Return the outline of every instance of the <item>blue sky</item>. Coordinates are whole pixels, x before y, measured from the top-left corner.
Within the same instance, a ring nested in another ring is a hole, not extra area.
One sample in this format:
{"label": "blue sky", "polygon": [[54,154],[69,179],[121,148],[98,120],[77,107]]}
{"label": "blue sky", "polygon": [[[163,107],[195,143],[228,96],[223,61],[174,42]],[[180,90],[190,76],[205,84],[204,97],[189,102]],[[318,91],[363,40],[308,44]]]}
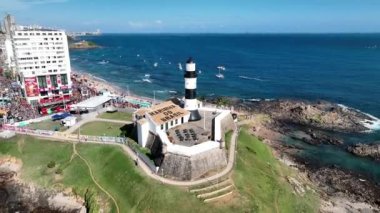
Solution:
{"label": "blue sky", "polygon": [[0,0],[0,14],[10,13],[15,16],[17,23],[25,25],[33,24],[61,28],[71,31],[91,31],[99,28],[102,32],[124,33],[213,33],[298,33],[302,32],[311,33],[336,32],[380,32],[380,0],[251,0],[189,0],[185,1],[179,0]]}

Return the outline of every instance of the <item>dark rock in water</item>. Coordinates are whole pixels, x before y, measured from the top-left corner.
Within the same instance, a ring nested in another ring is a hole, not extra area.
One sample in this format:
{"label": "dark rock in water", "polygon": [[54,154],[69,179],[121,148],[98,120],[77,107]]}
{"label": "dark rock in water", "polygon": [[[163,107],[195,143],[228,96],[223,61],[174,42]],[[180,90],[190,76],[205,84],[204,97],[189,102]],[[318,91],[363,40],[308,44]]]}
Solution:
{"label": "dark rock in water", "polygon": [[340,169],[339,168],[331,167],[328,168],[324,167],[325,168],[312,169],[309,173],[309,178],[319,186],[324,192],[330,196],[338,196],[343,194],[351,200],[358,202],[365,202],[378,207],[380,206],[380,186],[375,183],[360,176],[351,172]]}
{"label": "dark rock in water", "polygon": [[365,157],[370,157],[377,160],[380,160],[380,144],[375,144],[369,145],[371,144],[364,144],[360,143],[352,146],[350,146],[346,149],[351,153],[358,156]]}
{"label": "dark rock in water", "polygon": [[243,108],[255,113],[264,113],[270,115],[274,121],[280,121],[284,123],[304,125],[314,129],[315,128],[327,130],[333,130],[343,132],[361,132],[369,129],[363,125],[363,120],[372,120],[374,119],[365,114],[353,109],[339,107],[339,105],[323,101],[313,102],[294,100],[274,100],[272,101],[260,101],[256,102],[236,101],[231,101],[232,105],[237,109]]}

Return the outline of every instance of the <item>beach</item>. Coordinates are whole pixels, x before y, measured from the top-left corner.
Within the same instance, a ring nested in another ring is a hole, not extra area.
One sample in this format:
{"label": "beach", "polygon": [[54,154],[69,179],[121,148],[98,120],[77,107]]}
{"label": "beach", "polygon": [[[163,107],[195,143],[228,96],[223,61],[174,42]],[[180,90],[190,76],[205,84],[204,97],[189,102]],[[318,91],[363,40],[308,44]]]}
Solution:
{"label": "beach", "polygon": [[[85,86],[85,87],[93,89],[94,92],[97,93],[106,91],[111,93],[113,95],[124,98],[125,99],[132,99],[144,101],[148,102],[153,103],[154,100],[150,98],[138,96],[134,94],[130,90],[126,90],[111,83],[101,78],[96,76],[89,73],[84,72],[75,70],[72,70],[72,79],[73,79],[77,82],[81,82],[81,85]],[[158,102],[161,100],[155,100]]]}

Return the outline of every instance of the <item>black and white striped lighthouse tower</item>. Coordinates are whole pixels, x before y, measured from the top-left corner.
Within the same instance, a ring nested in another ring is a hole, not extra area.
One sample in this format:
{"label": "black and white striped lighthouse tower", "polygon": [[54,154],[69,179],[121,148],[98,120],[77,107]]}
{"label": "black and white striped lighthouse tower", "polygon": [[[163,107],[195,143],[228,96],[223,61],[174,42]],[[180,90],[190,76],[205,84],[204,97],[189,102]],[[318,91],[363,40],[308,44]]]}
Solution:
{"label": "black and white striped lighthouse tower", "polygon": [[185,103],[184,108],[190,112],[190,116],[189,121],[197,121],[201,119],[201,117],[198,111],[198,102],[196,98],[197,77],[196,69],[196,65],[194,62],[191,57],[187,60],[186,65],[186,70],[184,75],[185,81]]}

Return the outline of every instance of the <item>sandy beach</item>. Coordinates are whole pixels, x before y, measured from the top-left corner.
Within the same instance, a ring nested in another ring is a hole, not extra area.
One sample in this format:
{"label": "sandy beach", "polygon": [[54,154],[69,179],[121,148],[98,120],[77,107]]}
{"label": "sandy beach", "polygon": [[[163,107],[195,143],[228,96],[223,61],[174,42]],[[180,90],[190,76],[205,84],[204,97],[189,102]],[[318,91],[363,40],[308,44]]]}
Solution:
{"label": "sandy beach", "polygon": [[[91,88],[97,92],[104,91],[104,90],[109,92],[113,95],[114,95],[125,98],[126,99],[133,99],[145,101],[152,103],[155,102],[152,98],[147,97],[139,96],[135,94],[129,89],[129,91],[128,91],[117,86],[112,84],[112,82],[107,82],[106,80],[85,72],[72,69],[72,78],[74,78],[77,82],[81,82],[85,87]],[[156,99],[155,101],[159,102],[161,101]]]}

